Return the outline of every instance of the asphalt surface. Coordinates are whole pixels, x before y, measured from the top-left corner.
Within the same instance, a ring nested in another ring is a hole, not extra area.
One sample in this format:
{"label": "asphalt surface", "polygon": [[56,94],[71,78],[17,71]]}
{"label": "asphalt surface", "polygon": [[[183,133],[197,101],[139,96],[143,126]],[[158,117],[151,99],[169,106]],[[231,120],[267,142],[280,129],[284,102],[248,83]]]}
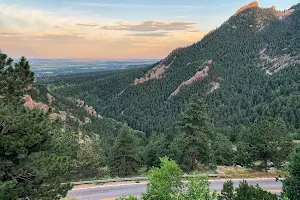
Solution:
{"label": "asphalt surface", "polygon": [[[97,186],[93,187],[73,189],[68,193],[68,197],[73,197],[79,200],[113,200],[124,195],[125,196],[133,195],[139,198],[142,193],[146,192],[146,183],[127,183],[129,184],[109,185]],[[282,189],[282,184],[280,181],[276,182],[274,177],[271,179],[247,179],[247,183],[254,185],[258,184],[265,190],[275,193],[279,194]],[[216,190],[220,191],[222,189],[223,183],[228,180],[212,180],[210,186],[211,191]],[[243,179],[237,179],[233,180],[234,186],[237,187],[239,183]]]}

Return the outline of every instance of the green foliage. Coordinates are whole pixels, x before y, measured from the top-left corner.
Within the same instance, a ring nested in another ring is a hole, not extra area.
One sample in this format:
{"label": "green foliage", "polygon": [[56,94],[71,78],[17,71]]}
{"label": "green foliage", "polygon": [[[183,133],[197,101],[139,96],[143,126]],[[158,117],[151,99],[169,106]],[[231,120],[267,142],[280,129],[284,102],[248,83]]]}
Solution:
{"label": "green foliage", "polygon": [[121,197],[115,200],[137,200],[137,198],[133,196],[128,196],[130,197]]}
{"label": "green foliage", "polygon": [[82,179],[85,180],[92,177],[100,177],[101,175],[100,166],[104,165],[103,164],[103,156],[100,145],[100,142],[98,138],[82,138],[82,135],[80,139],[81,141],[80,147],[77,153],[77,154],[76,158],[74,162],[74,176]]}
{"label": "green foliage", "polygon": [[23,107],[22,96],[32,89],[27,86],[33,82],[33,74],[28,63],[25,58],[21,58],[20,62],[13,64],[12,60],[0,52],[0,78],[1,82],[0,97],[0,175],[0,199],[59,199],[66,196],[68,190],[73,187],[69,184],[60,184],[69,180],[72,167],[72,159],[74,159],[78,144],[74,133],[60,124],[56,121],[50,121],[48,117],[48,113],[38,110],[30,110]]}
{"label": "green foliage", "polygon": [[148,176],[149,182],[147,185],[147,193],[142,195],[142,198],[145,200],[158,199],[163,200],[167,200],[171,199],[172,196],[174,196],[178,195],[181,191],[183,187],[183,184],[181,180],[182,178],[183,172],[176,163],[175,161],[171,160],[170,160],[166,157],[162,158],[160,158],[161,164],[160,163],[160,168],[156,167],[151,169],[149,172]]}
{"label": "green foliage", "polygon": [[218,199],[221,200],[233,200],[234,194],[234,186],[232,181],[230,180],[223,184],[223,187],[221,191],[221,195],[218,196]]}
{"label": "green foliage", "polygon": [[300,199],[300,147],[298,147],[292,155],[291,158],[291,162],[289,168],[289,177],[285,178],[287,179],[283,181],[284,189],[286,196],[291,200],[295,200]]}
{"label": "green foliage", "polygon": [[[37,199],[58,199],[65,196],[67,192],[72,187],[68,184],[62,185],[60,184],[69,178],[69,172],[72,167],[72,161],[73,151],[77,151],[71,146],[64,146],[60,141],[62,132],[59,126],[49,120],[47,115],[41,111],[35,110],[28,110],[24,108],[10,104],[1,103],[0,114],[0,160],[1,164],[0,169],[0,189],[1,187],[0,199],[14,199],[31,197]],[[73,140],[71,144],[77,144]],[[69,136],[71,133],[64,133]]]}
{"label": "green foliage", "polygon": [[258,185],[254,186],[250,185],[245,181],[240,182],[239,187],[235,189],[234,190],[233,181],[229,181],[223,184],[223,188],[220,195],[218,197],[219,200],[244,200],[248,199],[255,200],[278,200],[277,196],[276,194],[272,194],[269,192],[262,190]]}
{"label": "green foliage", "polygon": [[233,164],[234,162],[234,154],[235,152],[233,151],[232,142],[225,136],[221,134],[217,134],[214,140],[212,141],[211,150],[212,151],[210,156],[211,162],[216,164],[217,165],[225,165],[229,166]]}
{"label": "green foliage", "polygon": [[186,187],[187,187],[187,191],[182,193],[175,198],[177,200],[217,200],[217,194],[215,190],[211,195],[210,193],[208,177],[199,177],[197,178],[192,178],[187,181],[189,181]]}
{"label": "green foliage", "polygon": [[147,185],[147,193],[142,195],[142,199],[146,200],[150,199],[171,200],[204,200],[202,199],[211,200],[217,200],[216,191],[212,192],[214,193],[210,195],[209,182],[207,177],[202,177],[192,178],[188,180],[189,182],[185,185],[183,185],[182,178],[183,172],[176,163],[174,160],[170,160],[166,157],[160,158],[161,162],[160,168],[152,168],[149,173],[148,177],[150,182]]}
{"label": "green foliage", "polygon": [[6,54],[3,54],[0,50],[0,95],[3,96],[2,101],[20,101],[20,97],[27,91],[27,86],[32,83],[33,83],[34,79],[34,73],[30,71],[30,67],[29,64],[23,56],[18,63],[13,63],[13,61],[10,57],[9,59]]}
{"label": "green foliage", "polygon": [[114,176],[122,177],[126,177],[136,175],[138,171],[140,165],[139,164],[140,160],[138,152],[138,144],[137,137],[135,136],[133,131],[128,127],[123,127],[120,131],[116,139],[111,151],[108,164],[109,164],[111,174]]}
{"label": "green foliage", "polygon": [[160,159],[158,158],[162,157],[167,156],[169,152],[168,151],[168,145],[169,143],[165,135],[161,134],[152,134],[149,139],[146,147],[145,164],[149,167],[153,167],[151,166],[158,167],[160,163]]}
{"label": "green foliage", "polygon": [[233,198],[233,200],[243,200],[247,199],[258,200],[263,200],[261,199],[268,200],[278,200],[277,196],[276,194],[272,194],[269,192],[262,190],[258,185],[254,186],[250,185],[245,181],[244,181],[240,183],[238,188],[236,189],[236,193]]}
{"label": "green foliage", "polygon": [[171,157],[175,159],[181,166],[185,170],[191,171],[195,170],[199,170],[198,166],[200,165],[213,166],[217,164],[222,165],[229,165],[233,163],[234,153],[232,149],[232,144],[226,136],[216,133],[216,129],[211,122],[209,115],[209,110],[207,105],[203,101],[198,98],[193,98],[187,108],[183,113],[179,124],[181,129],[180,129],[178,134],[176,134],[170,146],[170,153]]}
{"label": "green foliage", "polygon": [[182,140],[178,140],[183,144],[178,146],[178,150],[183,154],[178,158],[180,162],[179,163],[186,169],[191,170],[195,170],[197,166],[197,162],[204,164],[208,164],[209,160],[210,148],[209,150],[210,137],[212,134],[211,126],[207,112],[207,106],[201,100],[195,99],[188,106],[186,110],[182,115],[180,123],[183,133]]}
{"label": "green foliage", "polygon": [[243,140],[245,142],[239,145],[246,145],[238,149],[243,155],[245,154],[244,147],[249,154],[249,155],[252,161],[260,160],[263,161],[263,168],[267,173],[268,167],[268,162],[273,162],[277,166],[281,166],[282,162],[286,159],[289,154],[292,147],[292,142],[287,136],[287,130],[284,122],[279,118],[273,117],[267,114],[265,114],[258,118],[250,127]]}

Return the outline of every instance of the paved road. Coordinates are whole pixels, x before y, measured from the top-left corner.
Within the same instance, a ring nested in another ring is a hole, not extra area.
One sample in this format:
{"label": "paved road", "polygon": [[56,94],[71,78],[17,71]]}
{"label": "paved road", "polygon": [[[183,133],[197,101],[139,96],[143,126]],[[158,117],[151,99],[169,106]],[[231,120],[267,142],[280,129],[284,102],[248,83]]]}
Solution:
{"label": "paved road", "polygon": [[[128,183],[130,184],[108,185],[91,187],[87,188],[73,189],[68,193],[68,197],[74,197],[80,200],[113,200],[123,195],[127,196],[132,195],[138,197],[140,197],[142,193],[146,192],[146,183]],[[248,183],[253,185],[258,184],[264,189],[269,191],[273,193],[280,193],[282,188],[282,182],[276,182],[274,178],[272,179],[247,179]],[[228,180],[212,180],[210,186],[211,190],[221,190],[224,182]],[[238,184],[241,180],[237,179],[233,181],[235,186],[238,186]]]}

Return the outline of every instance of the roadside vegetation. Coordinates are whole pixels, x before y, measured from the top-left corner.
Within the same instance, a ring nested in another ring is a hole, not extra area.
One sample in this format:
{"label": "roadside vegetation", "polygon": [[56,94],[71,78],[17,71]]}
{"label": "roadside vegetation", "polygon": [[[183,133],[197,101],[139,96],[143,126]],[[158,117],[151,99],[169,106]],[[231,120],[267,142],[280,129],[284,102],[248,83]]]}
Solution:
{"label": "roadside vegetation", "polygon": [[[160,159],[161,163],[159,167],[152,168],[149,172],[148,176],[149,180],[147,187],[147,192],[142,195],[142,200],[213,200],[275,200],[289,200],[287,199],[295,200],[299,199],[295,191],[291,191],[281,194],[281,196],[278,196],[267,191],[265,191],[257,185],[255,186],[249,185],[246,181],[242,181],[237,188],[234,188],[232,180],[223,184],[223,188],[220,192],[216,191],[210,191],[209,186],[209,182],[207,178],[208,177],[190,178],[186,184],[182,182],[182,178],[183,172],[174,160],[170,160],[166,157]],[[134,200],[138,198],[131,196],[129,197],[122,197],[117,200]],[[297,186],[294,183],[293,187]]]}

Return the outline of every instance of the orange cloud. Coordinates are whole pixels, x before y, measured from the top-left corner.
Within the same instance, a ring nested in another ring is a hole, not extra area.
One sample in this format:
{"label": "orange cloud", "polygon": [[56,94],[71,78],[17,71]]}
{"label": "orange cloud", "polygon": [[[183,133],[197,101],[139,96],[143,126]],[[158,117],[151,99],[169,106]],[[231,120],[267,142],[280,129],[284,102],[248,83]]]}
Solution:
{"label": "orange cloud", "polygon": [[106,26],[102,26],[101,29],[106,30],[110,30],[129,31],[138,31],[142,32],[155,31],[167,31],[184,30],[193,29],[195,24],[198,24],[194,22],[176,22],[160,21],[156,21],[152,20],[154,21],[145,21],[141,23],[133,23],[120,21],[115,23],[115,25]]}
{"label": "orange cloud", "polygon": [[99,20],[99,16],[95,19],[72,14],[59,14],[10,5],[0,4],[0,28],[0,49],[12,56],[41,57],[46,58],[89,58],[112,59],[137,58],[162,58],[169,54],[175,48],[189,45],[196,41],[200,40],[205,34],[204,32],[197,30],[195,22],[168,21],[160,21],[156,20],[140,22],[117,22],[113,23],[109,20]]}

